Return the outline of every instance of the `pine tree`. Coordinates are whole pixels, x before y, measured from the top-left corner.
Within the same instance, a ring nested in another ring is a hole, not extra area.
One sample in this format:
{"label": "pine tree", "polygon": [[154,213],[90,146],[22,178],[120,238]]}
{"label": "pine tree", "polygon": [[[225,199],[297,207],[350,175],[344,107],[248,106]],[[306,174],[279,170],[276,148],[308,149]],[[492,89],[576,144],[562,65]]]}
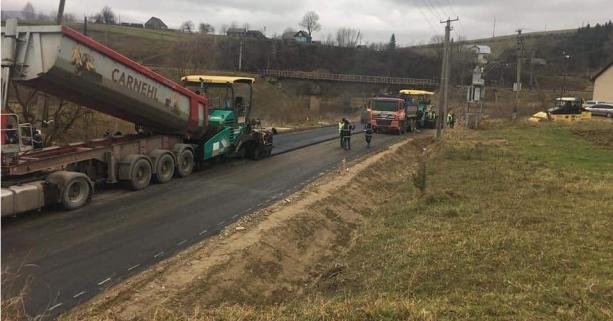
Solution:
{"label": "pine tree", "polygon": [[390,50],[394,50],[396,47],[396,43],[395,34],[392,34],[389,42],[388,47]]}

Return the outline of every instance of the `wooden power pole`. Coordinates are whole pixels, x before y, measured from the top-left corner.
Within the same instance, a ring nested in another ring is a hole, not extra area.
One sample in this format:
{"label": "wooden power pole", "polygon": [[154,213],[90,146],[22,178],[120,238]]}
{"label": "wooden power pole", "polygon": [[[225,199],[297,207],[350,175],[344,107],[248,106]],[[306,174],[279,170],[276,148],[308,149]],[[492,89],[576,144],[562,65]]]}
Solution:
{"label": "wooden power pole", "polygon": [[449,60],[450,52],[449,48],[450,34],[451,29],[452,31],[451,23],[460,20],[456,17],[455,19],[448,19],[445,21],[441,21],[441,23],[446,23],[445,32],[444,46],[441,73],[438,104],[438,115],[436,121],[436,129],[437,127],[436,136],[438,139],[441,135],[441,132],[444,125],[445,117],[445,113],[447,109],[446,103],[447,103],[448,80],[449,76]]}
{"label": "wooden power pole", "polygon": [[524,45],[524,40],[522,34],[522,29],[517,29],[517,57],[516,82],[513,87],[515,94],[515,104],[513,110],[512,118],[515,119],[517,118],[519,103],[519,94],[522,88],[521,79],[522,61],[523,57]]}
{"label": "wooden power pole", "polygon": [[56,19],[56,24],[61,25],[62,23],[64,13],[65,1],[66,0],[60,0],[59,2],[59,6]]}

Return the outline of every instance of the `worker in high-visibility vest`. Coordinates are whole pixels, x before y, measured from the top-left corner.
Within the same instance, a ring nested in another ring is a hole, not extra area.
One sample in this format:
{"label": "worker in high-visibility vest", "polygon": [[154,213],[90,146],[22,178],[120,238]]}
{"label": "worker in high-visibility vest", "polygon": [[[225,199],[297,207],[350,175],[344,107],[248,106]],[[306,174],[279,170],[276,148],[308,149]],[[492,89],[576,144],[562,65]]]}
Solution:
{"label": "worker in high-visibility vest", "polygon": [[343,145],[343,140],[342,131],[343,127],[346,122],[346,120],[344,117],[338,124],[338,130],[340,141],[340,146],[342,149]]}
{"label": "worker in high-visibility vest", "polygon": [[455,123],[454,114],[452,113],[448,113],[447,118],[447,124],[449,128],[453,128]]}

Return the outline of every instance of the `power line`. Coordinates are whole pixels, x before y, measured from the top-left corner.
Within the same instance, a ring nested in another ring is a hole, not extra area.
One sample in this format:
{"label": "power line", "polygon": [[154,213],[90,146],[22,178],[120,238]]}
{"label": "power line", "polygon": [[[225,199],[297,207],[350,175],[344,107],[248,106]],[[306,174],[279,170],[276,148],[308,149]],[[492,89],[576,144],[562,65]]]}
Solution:
{"label": "power line", "polygon": [[442,16],[440,14],[436,13],[434,8],[429,0],[422,0],[422,3],[426,5],[426,7],[432,15],[432,16],[438,20],[441,20],[442,18]]}
{"label": "power line", "polygon": [[422,10],[422,6],[419,5],[414,3],[415,5],[418,9],[420,13],[431,29],[436,35],[438,32],[434,26],[426,16],[425,12]]}

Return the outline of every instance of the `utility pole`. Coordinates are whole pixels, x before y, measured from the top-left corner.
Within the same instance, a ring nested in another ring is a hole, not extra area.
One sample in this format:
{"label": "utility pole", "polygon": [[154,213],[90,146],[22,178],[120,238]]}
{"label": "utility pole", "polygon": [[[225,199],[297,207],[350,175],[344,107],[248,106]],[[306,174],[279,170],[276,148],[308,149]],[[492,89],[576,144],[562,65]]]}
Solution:
{"label": "utility pole", "polygon": [[449,43],[448,42],[446,69],[445,86],[443,110],[442,119],[443,127],[445,127],[444,124],[446,123],[448,111],[448,92],[450,76],[450,72],[452,63],[452,59],[454,46],[454,39],[451,39]]}
{"label": "utility pole", "polygon": [[446,23],[445,32],[445,37],[443,55],[439,93],[438,108],[438,115],[436,121],[436,137],[439,138],[444,124],[445,116],[445,112],[447,108],[446,104],[446,100],[448,87],[448,81],[449,71],[448,67],[449,61],[449,51],[450,31],[452,30],[451,23],[460,19],[456,17],[455,19],[449,19],[449,18],[445,21],[441,21],[441,23]]}
{"label": "utility pole", "polygon": [[492,38],[496,37],[495,36],[496,21],[496,17],[494,15],[493,24]]}
{"label": "utility pole", "polygon": [[241,37],[240,44],[239,53],[238,70],[241,71],[242,69],[242,64],[243,46],[243,40]]}
{"label": "utility pole", "polygon": [[519,93],[522,87],[521,82],[521,72],[523,55],[524,47],[524,40],[522,34],[522,29],[517,29],[516,32],[518,33],[517,38],[517,54],[516,82],[513,88],[515,92],[515,103],[512,116],[513,120],[517,118],[518,109],[519,105]]}
{"label": "utility pole", "polygon": [[535,52],[536,51],[532,50],[530,60],[530,76],[529,83],[530,89],[534,89],[535,77],[534,79],[535,63]]}
{"label": "utility pole", "polygon": [[63,14],[64,14],[65,0],[60,0],[59,2],[59,6],[57,15],[56,20],[56,24],[60,25],[62,24]]}
{"label": "utility pole", "polygon": [[242,69],[242,65],[243,47],[243,40],[241,37],[240,41],[239,54],[238,68],[240,72]]}
{"label": "utility pole", "polygon": [[86,35],[87,35],[87,25],[88,21],[87,20],[87,16],[84,16],[83,29],[83,34]]}

